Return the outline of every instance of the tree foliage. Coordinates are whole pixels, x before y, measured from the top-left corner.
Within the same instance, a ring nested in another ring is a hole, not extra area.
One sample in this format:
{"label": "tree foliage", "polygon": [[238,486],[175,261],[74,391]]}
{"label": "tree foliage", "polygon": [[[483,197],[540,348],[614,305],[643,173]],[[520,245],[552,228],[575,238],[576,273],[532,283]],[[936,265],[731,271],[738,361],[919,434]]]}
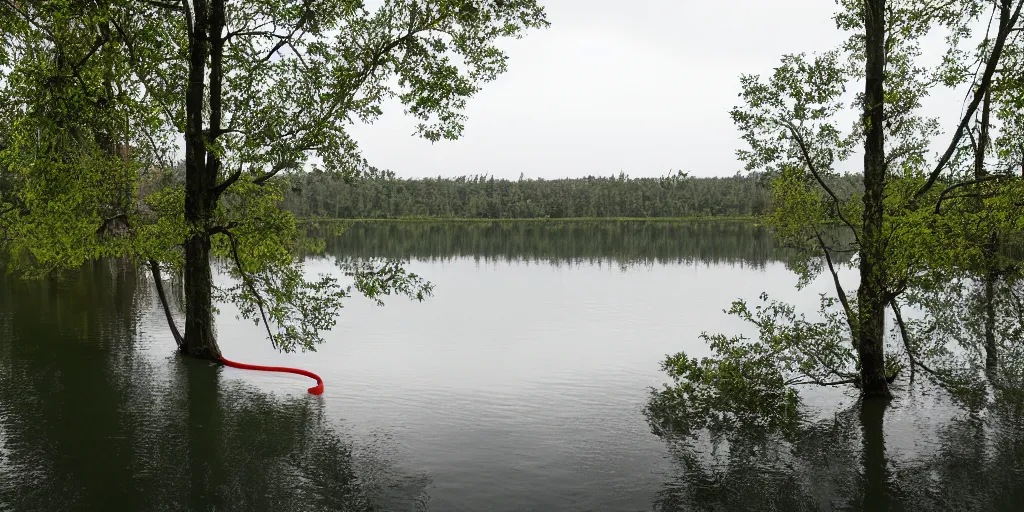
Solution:
{"label": "tree foliage", "polygon": [[[79,266],[87,260],[119,256],[184,275],[186,312],[185,342],[203,346],[188,352],[213,357],[220,355],[212,336],[211,296],[236,303],[244,316],[267,323],[268,333],[281,350],[312,349],[322,329],[330,328],[346,291],[326,275],[309,282],[302,273],[298,247],[306,242],[297,232],[293,216],[280,208],[289,174],[305,172],[309,166],[351,180],[368,168],[348,130],[353,122],[371,122],[382,114],[384,101],[396,97],[420,123],[416,133],[431,140],[456,139],[462,132],[466,101],[508,67],[497,41],[546,25],[544,10],[533,0],[386,0],[373,10],[356,0],[188,0],[181,2],[26,2],[3,0],[0,31],[0,229],[5,247],[23,273],[39,275]],[[359,290],[374,296],[398,291],[420,298],[430,291],[425,282],[385,261],[381,267],[358,269]],[[226,261],[237,284],[216,291],[209,276],[211,257]],[[184,168],[174,165],[184,148]]]}
{"label": "tree foliage", "polygon": [[[427,217],[444,218],[566,218],[760,216],[770,210],[770,191],[761,175],[703,178],[691,177],[681,172],[658,178],[632,178],[626,175],[564,179],[499,179],[487,176],[468,176],[449,178],[402,179],[389,172],[369,173],[357,180],[344,181],[316,172],[293,177],[291,190],[287,193],[284,206],[300,217],[371,218]],[[840,193],[850,196],[855,188],[856,176],[846,176]]]}
{"label": "tree foliage", "polygon": [[[743,102],[731,112],[748,148],[738,152],[750,171],[764,171],[772,177],[773,209],[767,220],[778,236],[801,256],[791,265],[803,286],[826,270],[836,288],[815,324],[797,320],[790,305],[770,304],[751,316],[741,300],[729,311],[758,326],[762,336],[755,340],[707,334],[715,356],[698,361],[679,353],[665,363],[677,383],[654,397],[674,395],[679,402],[733,401],[733,389],[762,390],[744,380],[755,376],[770,384],[771,395],[788,399],[791,386],[807,382],[830,384],[822,376],[844,377],[864,368],[866,329],[883,328],[885,378],[921,373],[963,396],[986,386],[978,379],[980,368],[994,369],[996,352],[1007,354],[1004,379],[992,379],[993,385],[1010,385],[1022,320],[1014,303],[1019,294],[1019,246],[1023,204],[1019,201],[1024,165],[1019,152],[1020,100],[1019,33],[1022,27],[1021,0],[932,2],[920,0],[896,0],[880,2],[843,1],[835,18],[838,28],[851,36],[840,48],[818,54],[787,54],[770,76],[741,76]],[[939,120],[921,114],[922,101],[932,92],[946,86],[968,91],[961,119],[943,136]],[[862,192],[847,197],[837,193],[833,182],[861,144],[866,148]],[[880,118],[865,94],[872,92],[871,52],[881,49],[884,60]],[[921,42],[933,33],[945,33],[946,50],[939,64],[927,65]],[[840,278],[842,268],[860,266],[861,283],[857,291],[845,289]],[[764,369],[754,376],[731,370],[749,364]],[[807,342],[808,326],[833,326]],[[837,225],[849,235],[841,242],[824,228]],[[866,93],[852,93],[850,87],[868,77]],[[836,378],[834,382],[860,384],[864,380]],[[882,174],[871,171],[879,154]],[[878,39],[878,20],[884,20],[882,39]],[[941,143],[939,154],[930,154],[934,142]],[[882,140],[872,142],[870,136],[881,131]],[[887,315],[895,323],[886,331]],[[841,255],[854,255],[846,264]]]}

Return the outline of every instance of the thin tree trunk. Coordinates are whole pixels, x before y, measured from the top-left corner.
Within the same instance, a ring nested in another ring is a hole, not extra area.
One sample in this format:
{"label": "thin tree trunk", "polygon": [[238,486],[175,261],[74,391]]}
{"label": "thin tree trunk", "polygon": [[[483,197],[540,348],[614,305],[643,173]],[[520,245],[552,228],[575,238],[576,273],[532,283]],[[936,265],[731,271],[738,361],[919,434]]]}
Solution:
{"label": "thin tree trunk", "polygon": [[986,373],[990,379],[996,378],[998,366],[998,350],[995,333],[996,323],[995,300],[995,288],[998,277],[996,272],[988,270],[985,275],[985,293],[984,302],[985,313],[984,326],[985,330],[984,335],[985,341],[986,363]]}
{"label": "thin tree trunk", "polygon": [[858,349],[861,366],[862,393],[867,397],[891,397],[885,374],[884,355],[886,266],[885,262],[883,228],[884,211],[883,198],[885,179],[883,93],[885,61],[885,0],[866,0],[864,7],[866,42],[866,81],[864,115],[865,132],[863,232],[861,238],[860,267],[860,286],[858,290]]}
{"label": "thin tree trunk", "polygon": [[210,29],[210,9],[206,0],[195,0],[194,5],[194,27],[190,42],[189,83],[186,94],[185,167],[185,219],[193,233],[184,244],[185,261],[184,272],[185,310],[186,315],[184,343],[181,349],[185,354],[216,360],[221,356],[216,340],[213,325],[212,290],[212,274],[210,264],[210,231],[215,200],[216,173],[212,177],[206,164],[207,154],[203,117],[206,62],[210,47],[208,33]]}
{"label": "thin tree trunk", "polygon": [[184,344],[184,340],[173,318],[163,284],[161,272],[158,261],[150,259],[149,264],[154,281],[156,289],[164,314],[176,343],[180,350]]}
{"label": "thin tree trunk", "polygon": [[[984,302],[984,345],[986,357],[986,373],[991,380],[995,378],[998,365],[998,357],[995,333],[995,289],[998,278],[996,267],[997,238],[995,232],[989,233],[982,249],[983,256]],[[984,180],[988,174],[985,164],[986,153],[989,142],[990,115],[991,109],[991,91],[987,90],[983,98],[980,124],[980,132],[975,153],[975,180]],[[983,200],[979,197],[973,204],[979,213],[984,207]]]}

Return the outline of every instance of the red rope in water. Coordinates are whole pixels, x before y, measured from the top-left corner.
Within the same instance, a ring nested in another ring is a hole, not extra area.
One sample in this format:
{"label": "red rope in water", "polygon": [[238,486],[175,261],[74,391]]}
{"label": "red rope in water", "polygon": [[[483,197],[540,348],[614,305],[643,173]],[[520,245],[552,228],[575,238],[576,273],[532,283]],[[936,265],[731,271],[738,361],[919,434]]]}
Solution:
{"label": "red rope in water", "polygon": [[242,369],[264,371],[293,373],[311,378],[317,380],[317,385],[313,387],[308,388],[308,393],[315,395],[319,395],[323,393],[324,389],[324,385],[322,379],[314,373],[300,369],[285,367],[279,367],[255,365],[234,362],[221,357],[220,360],[224,365],[235,368]]}

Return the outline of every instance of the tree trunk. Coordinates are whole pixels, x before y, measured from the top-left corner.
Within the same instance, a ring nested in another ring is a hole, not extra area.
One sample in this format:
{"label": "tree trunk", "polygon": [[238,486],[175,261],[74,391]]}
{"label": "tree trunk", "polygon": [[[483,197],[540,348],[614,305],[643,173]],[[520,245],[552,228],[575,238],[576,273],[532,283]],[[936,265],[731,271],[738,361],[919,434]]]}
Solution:
{"label": "tree trunk", "polygon": [[885,0],[867,0],[864,5],[866,41],[866,84],[863,122],[865,126],[864,185],[864,207],[860,254],[860,286],[858,290],[858,349],[861,366],[862,393],[867,397],[891,397],[885,375],[884,355],[886,271],[883,230],[884,209],[883,196],[886,175],[884,145],[883,87],[885,63]]}
{"label": "tree trunk", "polygon": [[163,285],[163,281],[159,264],[156,260],[150,259],[149,263],[157,294],[170,329],[180,351],[184,340],[174,320],[166,294]]}
{"label": "tree trunk", "polygon": [[[995,289],[998,279],[998,275],[995,268],[997,264],[996,255],[998,248],[998,240],[995,232],[989,232],[982,249],[983,258],[984,300],[984,345],[986,357],[986,373],[989,379],[997,378],[998,357],[995,330],[996,317],[995,308]],[[984,95],[982,107],[980,131],[975,152],[975,180],[979,181],[987,178],[988,174],[985,164],[985,159],[989,138],[991,103],[991,91],[987,90]],[[983,200],[979,197],[973,202],[977,212],[982,211],[984,207]]]}
{"label": "tree trunk", "polygon": [[216,360],[221,356],[216,340],[213,326],[212,289],[212,274],[210,266],[210,240],[208,235],[199,234],[192,237],[185,244],[185,267],[184,272],[186,312],[184,341],[181,350],[189,355]]}
{"label": "tree trunk", "polygon": [[985,275],[985,291],[984,304],[985,314],[984,331],[986,359],[986,373],[990,380],[997,378],[998,360],[998,353],[995,333],[996,323],[995,300],[995,288],[998,277],[994,271],[988,270]]}
{"label": "tree trunk", "polygon": [[185,302],[185,333],[181,351],[189,355],[216,360],[221,356],[216,340],[213,325],[212,288],[212,274],[210,264],[210,233],[216,197],[214,192],[217,176],[216,170],[207,164],[208,153],[203,121],[206,61],[210,51],[210,28],[211,23],[209,4],[204,0],[195,0],[194,5],[194,28],[190,38],[189,83],[186,94],[185,161],[185,221],[193,232],[184,244],[185,261],[184,276]]}

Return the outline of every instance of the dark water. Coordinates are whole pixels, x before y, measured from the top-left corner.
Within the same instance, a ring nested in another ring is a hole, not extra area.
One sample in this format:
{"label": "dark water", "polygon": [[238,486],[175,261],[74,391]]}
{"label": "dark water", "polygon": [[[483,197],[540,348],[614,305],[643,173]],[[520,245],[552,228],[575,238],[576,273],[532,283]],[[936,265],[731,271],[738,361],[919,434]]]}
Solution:
{"label": "dark water", "polygon": [[337,327],[317,353],[281,355],[274,352],[252,323],[236,320],[232,309],[222,307],[218,329],[225,355],[244,362],[301,366],[321,374],[327,385],[323,397],[305,395],[309,381],[297,376],[225,369],[177,357],[145,276],[117,262],[98,263],[63,281],[0,284],[0,510],[396,510],[401,511],[648,510],[1024,510],[1024,406],[1009,396],[974,414],[952,405],[941,393],[922,388],[901,389],[890,408],[864,407],[844,391],[807,391],[806,406],[816,417],[787,438],[743,432],[724,440],[669,440],[653,435],[643,411],[650,389],[665,380],[657,365],[666,353],[682,349],[700,355],[700,331],[746,332],[721,311],[732,300],[770,290],[779,298],[816,307],[816,293],[829,288],[823,280],[798,293],[781,253],[764,230],[736,223],[682,225],[358,225],[328,243],[329,258],[310,258],[309,273],[338,271],[333,258],[411,257],[410,267],[436,284],[435,296],[423,304],[394,298],[383,309],[359,297],[348,302]]}

